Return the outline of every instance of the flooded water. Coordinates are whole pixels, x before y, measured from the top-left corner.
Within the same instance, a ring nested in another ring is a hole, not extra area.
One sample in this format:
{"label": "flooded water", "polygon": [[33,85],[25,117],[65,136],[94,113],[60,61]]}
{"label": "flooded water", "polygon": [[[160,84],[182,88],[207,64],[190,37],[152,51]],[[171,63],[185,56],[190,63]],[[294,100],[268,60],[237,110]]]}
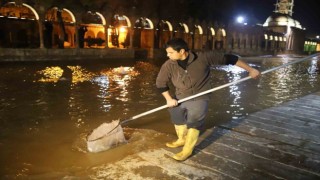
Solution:
{"label": "flooded water", "polygon": [[[86,146],[86,136],[94,129],[104,122],[108,123],[119,119],[123,120],[165,104],[165,99],[156,91],[155,80],[159,67],[143,61],[120,63],[93,62],[87,63],[78,62],[24,63],[4,63],[0,65],[0,179],[70,179],[74,178],[97,179],[101,176],[96,169],[104,165],[118,161],[129,155],[148,149],[163,147],[165,142],[174,139],[174,130],[166,110],[162,110],[140,118],[123,126],[125,135],[128,142],[103,152],[97,153],[88,152]],[[320,90],[319,62],[317,58],[313,59],[265,74],[258,80],[250,80],[213,92],[210,108],[205,127],[209,128],[236,118],[240,118],[256,111],[280,104]],[[212,67],[213,85],[215,87],[246,77],[247,73],[239,68],[228,66]],[[280,56],[278,57],[251,57],[246,59],[251,65],[262,71],[299,59],[299,57]]]}

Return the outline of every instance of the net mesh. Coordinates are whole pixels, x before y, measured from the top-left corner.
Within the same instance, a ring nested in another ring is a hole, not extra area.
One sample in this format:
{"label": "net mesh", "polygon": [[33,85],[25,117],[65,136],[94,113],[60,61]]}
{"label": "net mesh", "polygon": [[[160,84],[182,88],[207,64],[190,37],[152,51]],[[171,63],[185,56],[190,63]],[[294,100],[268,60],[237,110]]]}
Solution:
{"label": "net mesh", "polygon": [[119,144],[127,142],[126,141],[122,127],[119,125],[116,129],[115,127],[119,124],[119,120],[115,120],[110,123],[105,123],[101,124],[98,128],[94,129],[91,134],[87,137],[87,148],[89,152],[99,152],[107,150]]}

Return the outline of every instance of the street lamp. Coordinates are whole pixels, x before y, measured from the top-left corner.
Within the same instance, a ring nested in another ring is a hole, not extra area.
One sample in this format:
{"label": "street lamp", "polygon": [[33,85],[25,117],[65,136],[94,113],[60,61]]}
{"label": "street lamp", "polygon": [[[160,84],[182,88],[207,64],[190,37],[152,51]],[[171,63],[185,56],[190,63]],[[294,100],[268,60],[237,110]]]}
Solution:
{"label": "street lamp", "polygon": [[243,16],[238,16],[236,19],[238,23],[243,23],[245,19]]}
{"label": "street lamp", "polygon": [[240,24],[247,25],[246,18],[243,16],[239,16],[236,18],[236,22]]}

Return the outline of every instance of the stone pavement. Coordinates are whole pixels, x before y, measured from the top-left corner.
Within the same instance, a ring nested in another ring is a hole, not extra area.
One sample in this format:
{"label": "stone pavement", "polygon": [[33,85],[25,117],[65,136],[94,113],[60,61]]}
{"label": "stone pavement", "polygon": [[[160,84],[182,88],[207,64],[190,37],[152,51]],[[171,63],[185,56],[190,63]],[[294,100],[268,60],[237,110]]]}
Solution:
{"label": "stone pavement", "polygon": [[207,131],[202,134],[193,156],[183,162],[178,162],[169,157],[180,150],[180,148],[175,149],[163,148],[149,150],[134,154],[114,163],[98,167],[94,169],[96,176],[102,179],[172,179],[176,180],[183,179],[288,179],[320,179],[320,92],[318,92],[283,104],[254,113],[242,119],[236,119]]}

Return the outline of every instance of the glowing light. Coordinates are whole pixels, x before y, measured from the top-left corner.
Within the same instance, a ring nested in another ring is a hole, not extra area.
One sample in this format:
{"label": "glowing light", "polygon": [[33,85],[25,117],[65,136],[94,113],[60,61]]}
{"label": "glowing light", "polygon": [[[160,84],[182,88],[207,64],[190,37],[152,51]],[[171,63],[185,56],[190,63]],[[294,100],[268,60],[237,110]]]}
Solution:
{"label": "glowing light", "polygon": [[123,33],[127,31],[125,27],[121,26],[123,27],[119,27],[121,28],[119,29],[121,33]]}
{"label": "glowing light", "polygon": [[215,31],[211,26],[210,30],[212,35],[214,36],[215,35]]}
{"label": "glowing light", "polygon": [[131,79],[131,78],[136,76],[139,75],[139,72],[134,70],[134,67],[121,67],[114,68],[110,70],[104,71],[101,74],[108,76],[110,80],[120,82],[118,83],[124,85],[126,80]]}
{"label": "glowing light", "polygon": [[199,34],[203,34],[203,30],[201,26],[199,25],[195,25],[196,29],[197,27],[199,31]]}
{"label": "glowing light", "polygon": [[181,27],[182,25],[183,29],[184,27],[185,33],[189,33],[189,29],[187,25],[184,23],[179,23]]}
{"label": "glowing light", "polygon": [[147,18],[146,19],[146,20],[148,23],[150,27],[150,29],[154,29],[154,26],[151,20]]}
{"label": "glowing light", "polygon": [[134,67],[127,67],[119,66],[121,67],[114,68],[110,70],[104,71],[103,70],[102,74],[107,75],[112,78],[113,76],[126,75],[133,76],[137,76],[139,74],[137,70],[136,72],[134,69]]}
{"label": "glowing light", "polygon": [[222,32],[222,36],[225,37],[226,37],[226,32],[223,28],[221,31]]}
{"label": "glowing light", "polygon": [[273,36],[271,34],[269,37],[269,40],[273,40]]}
{"label": "glowing light", "polygon": [[99,86],[105,88],[103,89],[107,89],[109,86],[109,80],[108,76],[106,76],[102,75],[102,76],[95,77],[90,81],[96,83],[99,85]]}
{"label": "glowing light", "polygon": [[166,21],[167,24],[169,28],[169,31],[173,31],[173,29],[172,24],[168,21]]}
{"label": "glowing light", "polygon": [[240,23],[244,23],[245,19],[243,16],[238,16],[236,19],[237,22]]}

